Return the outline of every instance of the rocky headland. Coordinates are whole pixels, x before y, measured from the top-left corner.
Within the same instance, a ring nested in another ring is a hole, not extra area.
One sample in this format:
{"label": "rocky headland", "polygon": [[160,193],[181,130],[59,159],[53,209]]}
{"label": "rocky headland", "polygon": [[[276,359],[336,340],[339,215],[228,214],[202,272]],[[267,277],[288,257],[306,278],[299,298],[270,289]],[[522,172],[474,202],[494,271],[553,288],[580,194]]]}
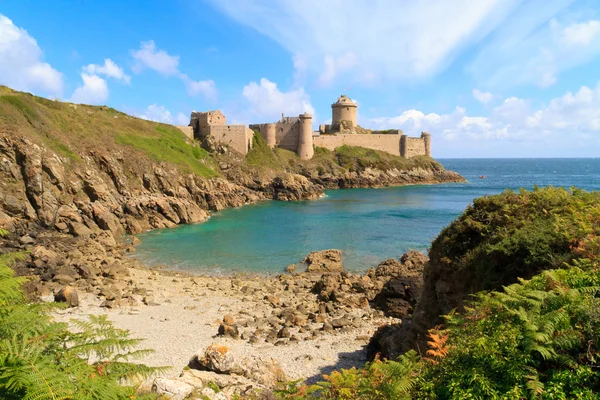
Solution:
{"label": "rocky headland", "polygon": [[[221,146],[203,146],[190,140],[174,127],[135,118],[112,109],[55,102],[0,87],[0,226],[10,234],[0,239],[1,252],[25,251],[26,257],[13,266],[19,275],[27,276],[30,295],[71,304],[64,317],[106,312],[116,324],[148,339],[147,346],[158,350],[148,363],[172,365],[180,369],[199,348],[207,349],[211,344],[228,347],[218,354],[240,353],[242,357],[272,356],[288,379],[315,377],[333,366],[360,365],[365,359],[364,346],[378,327],[412,312],[421,290],[424,256],[412,253],[400,260],[388,260],[360,277],[342,270],[340,253],[309,254],[305,272],[295,273],[292,269],[277,277],[201,277],[147,269],[126,256],[135,250],[136,238],[130,234],[207,220],[210,212],[268,200],[288,201],[319,198],[325,189],[456,182],[465,180],[426,156],[405,159],[362,148],[346,148],[333,152],[318,148],[313,159],[304,162],[291,152],[268,149],[257,136],[254,148],[245,158]],[[208,354],[199,354],[190,369],[251,379],[260,387],[272,387],[273,380],[262,381],[243,369],[219,370]],[[189,341],[182,333],[191,328],[195,331]],[[347,354],[347,361],[337,361],[341,354]],[[245,382],[233,385],[238,393]]]}

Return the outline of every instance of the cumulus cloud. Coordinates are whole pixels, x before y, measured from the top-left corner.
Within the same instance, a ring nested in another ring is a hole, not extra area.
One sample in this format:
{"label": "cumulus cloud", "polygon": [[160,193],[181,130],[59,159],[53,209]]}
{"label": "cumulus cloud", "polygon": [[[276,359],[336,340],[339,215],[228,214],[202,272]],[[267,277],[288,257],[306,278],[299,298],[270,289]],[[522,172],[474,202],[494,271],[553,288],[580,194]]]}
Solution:
{"label": "cumulus cloud", "polygon": [[594,88],[583,86],[575,93],[569,92],[548,102],[545,106],[537,108],[532,107],[531,102],[525,99],[514,97],[507,98],[486,116],[477,116],[469,115],[464,107],[456,107],[452,112],[445,114],[427,113],[417,110],[408,110],[397,116],[382,118],[372,118],[367,122],[374,128],[400,128],[410,135],[417,135],[422,131],[429,131],[438,140],[445,141],[442,150],[456,148],[463,150],[471,145],[474,152],[485,151],[486,143],[495,143],[504,146],[490,149],[486,156],[512,156],[526,150],[528,155],[544,155],[543,151],[570,151],[571,155],[583,155],[580,151],[590,151],[595,155],[600,149],[600,83]]}
{"label": "cumulus cloud", "polygon": [[519,4],[520,0],[492,0],[482,1],[460,0],[449,1],[427,0],[409,2],[405,1],[372,0],[367,2],[339,0],[321,1],[317,0],[307,1],[284,0],[276,2],[265,0],[246,1],[242,0],[211,0],[215,7],[239,22],[262,33],[280,44],[292,54],[301,54],[306,58],[309,68],[321,75],[319,81],[324,84],[334,80],[347,79],[351,81],[371,81],[381,78],[405,79],[430,77],[441,71],[467,46],[478,42],[497,27]]}
{"label": "cumulus cloud", "polygon": [[97,75],[90,75],[84,72],[80,74],[84,84],[76,88],[71,97],[70,101],[76,103],[95,105],[103,104],[107,101],[109,93],[106,81]]}
{"label": "cumulus cloud", "polygon": [[278,120],[282,113],[292,116],[296,116],[301,113],[306,112],[313,114],[316,112],[311,104],[309,95],[301,88],[283,92],[277,87],[277,84],[263,77],[259,83],[251,82],[243,88],[242,95],[248,102],[250,106],[250,112],[253,116],[260,117],[268,121],[273,121]]}
{"label": "cumulus cloud", "polygon": [[135,73],[141,73],[144,69],[148,68],[167,76],[175,76],[180,79],[185,84],[188,95],[192,96],[203,95],[207,100],[216,101],[218,92],[214,80],[203,80],[195,81],[186,74],[179,71],[179,56],[172,56],[163,50],[157,49],[153,40],[146,42],[142,42],[139,50],[132,50],[131,53],[136,62],[132,68]]}
{"label": "cumulus cloud", "polygon": [[164,106],[155,104],[152,104],[141,114],[138,115],[138,117],[144,119],[159,122],[170,124],[181,125],[188,125],[189,121],[189,118],[180,112],[174,117],[170,111]]}
{"label": "cumulus cloud", "polygon": [[194,81],[185,75],[184,74],[182,78],[186,85],[188,95],[192,96],[196,96],[200,94],[209,100],[216,101],[217,95],[217,91],[215,83],[213,80],[208,80]]}
{"label": "cumulus cloud", "polygon": [[153,40],[142,42],[139,50],[132,50],[131,53],[136,62],[132,68],[135,73],[141,73],[144,69],[148,68],[167,76],[172,75],[179,75],[179,56],[172,56],[163,50],[157,50],[156,46]]}
{"label": "cumulus cloud", "polygon": [[104,65],[90,64],[84,67],[83,66],[83,71],[89,74],[98,75],[102,75],[116,79],[121,80],[129,84],[131,79],[131,77],[124,73],[123,69],[116,64],[110,59],[108,58],[104,60]]}
{"label": "cumulus cloud", "polygon": [[61,96],[63,88],[63,81],[62,74],[42,60],[42,52],[35,39],[28,34],[24,29],[18,27],[6,16],[0,14],[0,83],[18,90],[32,91],[38,93],[56,96]]}
{"label": "cumulus cloud", "polygon": [[472,93],[474,98],[480,102],[484,104],[486,104],[492,101],[493,99],[493,94],[489,92],[484,92],[477,89],[473,89]]}

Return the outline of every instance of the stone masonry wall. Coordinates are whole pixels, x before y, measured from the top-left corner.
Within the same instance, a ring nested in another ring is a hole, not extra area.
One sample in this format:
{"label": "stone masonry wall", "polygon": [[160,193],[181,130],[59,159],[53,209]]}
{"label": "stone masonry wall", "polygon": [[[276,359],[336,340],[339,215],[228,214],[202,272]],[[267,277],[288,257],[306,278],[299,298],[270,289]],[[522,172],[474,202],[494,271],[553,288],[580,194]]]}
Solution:
{"label": "stone masonry wall", "polygon": [[296,152],[298,148],[299,138],[299,127],[297,122],[293,122],[287,123],[278,122],[276,125],[276,142],[278,147],[288,150]]}
{"label": "stone masonry wall", "polygon": [[189,139],[193,139],[193,127],[191,126],[187,126],[177,125],[176,127],[184,133]]}
{"label": "stone masonry wall", "polygon": [[209,128],[209,134],[215,138],[217,142],[228,145],[231,148],[242,154],[247,154],[252,145],[252,141],[253,131],[244,125],[211,125]]}
{"label": "stone masonry wall", "polygon": [[404,156],[408,158],[418,155],[426,155],[425,142],[422,138],[417,138],[407,137],[406,140],[406,153]]}
{"label": "stone masonry wall", "polygon": [[358,146],[386,152],[395,155],[400,155],[400,134],[339,134],[335,135],[326,135],[314,136],[313,141],[314,145],[327,148],[327,149],[332,150],[343,145]]}

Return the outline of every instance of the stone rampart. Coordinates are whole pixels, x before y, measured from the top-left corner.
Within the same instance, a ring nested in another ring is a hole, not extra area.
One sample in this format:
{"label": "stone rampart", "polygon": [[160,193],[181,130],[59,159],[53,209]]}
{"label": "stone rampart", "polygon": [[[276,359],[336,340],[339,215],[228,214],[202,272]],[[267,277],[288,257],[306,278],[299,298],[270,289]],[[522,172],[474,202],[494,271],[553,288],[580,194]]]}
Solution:
{"label": "stone rampart", "polygon": [[244,125],[210,125],[207,127],[209,136],[214,137],[216,141],[222,144],[227,145],[232,149],[242,154],[247,154],[252,145],[252,141],[253,131]]}
{"label": "stone rampart", "polygon": [[313,141],[314,145],[332,150],[343,145],[356,146],[382,151],[395,155],[400,155],[400,134],[339,134],[335,135],[326,135],[314,136]]}
{"label": "stone rampart", "polygon": [[409,137],[404,135],[402,138],[401,149],[401,155],[406,158],[408,158],[419,155],[427,155],[425,140],[422,138],[417,138]]}

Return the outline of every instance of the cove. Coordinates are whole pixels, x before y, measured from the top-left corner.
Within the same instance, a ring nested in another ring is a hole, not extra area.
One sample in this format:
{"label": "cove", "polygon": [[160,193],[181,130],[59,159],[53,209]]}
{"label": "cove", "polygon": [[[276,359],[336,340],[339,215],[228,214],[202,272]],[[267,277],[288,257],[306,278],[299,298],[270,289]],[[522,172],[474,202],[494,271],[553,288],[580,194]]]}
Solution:
{"label": "cove", "polygon": [[[600,159],[512,159],[499,160],[443,160],[445,168],[459,172],[469,181],[465,184],[450,184],[394,187],[375,189],[351,189],[326,191],[326,197],[317,200],[294,202],[269,201],[215,213],[204,223],[148,232],[137,236],[142,240],[133,256],[149,266],[161,265],[174,269],[180,269],[209,274],[242,272],[279,274],[287,265],[299,262],[311,251],[335,248],[342,250],[345,268],[351,271],[362,272],[388,258],[397,258],[409,249],[426,251],[434,237],[457,216],[477,197],[501,192],[506,188],[518,189],[522,187],[530,189],[535,185],[576,186],[589,190],[600,190]],[[479,175],[485,175],[487,179],[479,179]]]}

